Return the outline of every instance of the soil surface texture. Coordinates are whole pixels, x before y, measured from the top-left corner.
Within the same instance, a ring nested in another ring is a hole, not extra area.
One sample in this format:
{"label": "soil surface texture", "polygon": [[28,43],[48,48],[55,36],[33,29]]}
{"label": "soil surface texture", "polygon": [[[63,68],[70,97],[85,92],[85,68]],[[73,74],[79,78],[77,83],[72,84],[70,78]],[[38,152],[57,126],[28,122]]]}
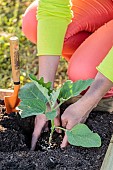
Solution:
{"label": "soil surface texture", "polygon": [[[102,146],[99,148],[85,148],[72,146],[68,145],[65,149],[60,149],[59,145],[54,143],[52,148],[48,148],[47,141],[41,137],[37,144],[36,151],[30,151],[30,145],[31,135],[33,131],[34,117],[29,118],[21,119],[18,113],[14,113],[8,114],[5,112],[5,108],[2,104],[0,107],[0,170],[100,170],[101,165],[108,147],[111,136],[113,133],[113,115],[106,112],[92,112],[87,120],[86,124],[90,127],[89,128],[100,135],[102,140]],[[54,138],[57,136],[58,141],[61,141],[61,135],[59,136],[56,134]],[[65,106],[62,106],[62,112],[63,110]],[[56,138],[55,141],[57,143]]]}

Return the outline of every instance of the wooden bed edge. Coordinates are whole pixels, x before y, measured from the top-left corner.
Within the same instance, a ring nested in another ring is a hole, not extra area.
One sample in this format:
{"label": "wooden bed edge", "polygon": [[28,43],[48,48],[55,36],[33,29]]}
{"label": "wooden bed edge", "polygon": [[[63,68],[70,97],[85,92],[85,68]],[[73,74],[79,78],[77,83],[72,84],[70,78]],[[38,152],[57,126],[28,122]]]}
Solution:
{"label": "wooden bed edge", "polygon": [[0,99],[4,99],[4,96],[11,96],[13,94],[13,90],[7,89],[0,89]]}
{"label": "wooden bed edge", "polygon": [[110,142],[105,156],[100,170],[113,170],[113,134]]}

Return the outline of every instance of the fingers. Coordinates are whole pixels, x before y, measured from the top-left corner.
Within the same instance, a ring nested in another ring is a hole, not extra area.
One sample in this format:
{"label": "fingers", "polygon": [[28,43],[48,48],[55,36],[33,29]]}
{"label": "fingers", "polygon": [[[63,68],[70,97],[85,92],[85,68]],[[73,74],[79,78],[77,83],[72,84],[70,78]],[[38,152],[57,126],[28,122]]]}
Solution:
{"label": "fingers", "polygon": [[[75,124],[75,122],[69,121],[65,119],[63,120],[62,118],[63,124],[62,126],[68,130],[71,130]],[[61,147],[62,148],[66,147],[68,144],[68,138],[66,134],[66,132],[62,142]]]}
{"label": "fingers", "polygon": [[[60,127],[61,123],[60,112],[58,112],[58,114],[54,119],[55,128],[56,127]],[[62,131],[61,130],[56,128],[56,132],[58,133],[62,133]]]}
{"label": "fingers", "polygon": [[64,117],[61,117],[62,125],[62,127],[66,128],[68,121],[68,120],[62,118]]}
{"label": "fingers", "polygon": [[46,119],[45,115],[41,114],[43,115],[40,115],[36,116],[35,121],[34,131],[32,135],[31,148],[31,150],[35,150],[36,145],[37,141],[40,136],[42,130],[46,123]]}
{"label": "fingers", "polygon": [[[54,123],[55,127],[59,127],[61,124],[60,111],[60,109],[57,109],[57,115],[54,119]],[[61,133],[62,131],[61,130],[56,128],[57,133]]]}
{"label": "fingers", "polygon": [[[68,130],[71,130],[77,123],[78,122],[74,120],[70,120],[68,116],[67,119],[63,114],[61,118],[62,123],[62,127],[63,127]],[[62,142],[61,147],[62,148],[66,147],[68,144],[68,138],[66,134],[66,132]]]}
{"label": "fingers", "polygon": [[61,120],[62,124],[62,127],[66,128],[68,130],[72,129],[74,125],[76,125],[78,121],[76,120],[70,120],[69,117],[65,118],[62,114]]}
{"label": "fingers", "polygon": [[[68,130],[70,130],[74,125],[74,123],[69,121],[65,119],[64,120],[62,116],[62,127],[63,127]],[[66,133],[65,131],[65,135],[62,142],[61,147],[62,148],[66,147],[68,144],[68,138],[66,134]]]}
{"label": "fingers", "polygon": [[49,121],[47,121],[43,128],[43,132],[48,132],[49,131],[48,122]]}
{"label": "fingers", "polygon": [[[60,120],[60,116],[58,116],[54,118],[54,121],[55,127],[60,127],[60,123],[61,125]],[[55,129],[57,133],[61,133],[61,130],[57,128]]]}
{"label": "fingers", "polygon": [[62,148],[66,147],[68,144],[68,139],[66,133],[65,135],[62,142],[61,147]]}

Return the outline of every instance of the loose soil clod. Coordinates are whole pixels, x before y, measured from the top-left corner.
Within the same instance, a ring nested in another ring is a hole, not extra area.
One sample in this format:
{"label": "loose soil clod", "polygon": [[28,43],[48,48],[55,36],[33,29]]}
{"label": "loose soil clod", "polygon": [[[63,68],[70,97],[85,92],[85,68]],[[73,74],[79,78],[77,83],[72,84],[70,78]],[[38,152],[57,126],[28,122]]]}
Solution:
{"label": "loose soil clod", "polygon": [[[109,143],[111,136],[113,133],[113,114],[110,114],[106,112],[92,112],[86,123],[93,131],[98,133],[101,136],[102,140],[102,146],[99,148],[89,148],[91,149],[85,148],[72,146],[68,146],[64,149],[60,149],[57,140],[55,143],[55,147],[50,149],[43,149],[44,146],[46,148],[47,140],[41,140],[41,137],[39,142],[37,142],[37,146],[36,151],[29,151],[31,136],[33,130],[34,118],[34,117],[31,118],[21,119],[19,115],[15,113],[9,114],[8,115],[5,113],[5,109],[2,105],[0,108],[1,111],[0,116],[0,170],[29,170],[66,170],[100,170],[101,165]],[[63,104],[62,108],[62,112],[63,111],[65,107]],[[62,140],[61,136],[59,140]],[[43,153],[41,150],[42,147]],[[44,136],[45,132],[42,136]],[[40,149],[39,151],[39,147],[40,145]],[[45,143],[42,142],[45,141]]]}
{"label": "loose soil clod", "polygon": [[1,100],[0,98],[0,105],[4,105],[4,100]]}

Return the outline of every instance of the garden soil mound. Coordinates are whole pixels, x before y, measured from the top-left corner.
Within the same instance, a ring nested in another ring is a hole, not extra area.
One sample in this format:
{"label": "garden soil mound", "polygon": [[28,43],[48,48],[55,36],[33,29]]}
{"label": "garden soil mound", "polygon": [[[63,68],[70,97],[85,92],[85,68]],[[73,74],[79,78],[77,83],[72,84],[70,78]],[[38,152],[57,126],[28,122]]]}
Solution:
{"label": "garden soil mound", "polygon": [[29,147],[30,145],[31,136],[33,129],[34,117],[25,119],[21,119],[18,113],[12,113],[8,115],[5,112],[5,108],[2,106],[0,106],[0,162],[0,170],[100,170],[101,165],[108,147],[111,136],[113,133],[113,115],[106,112],[92,112],[86,123],[89,127],[92,130],[100,135],[102,139],[102,146],[99,148],[85,148],[72,146],[68,145],[65,149],[61,149],[57,147],[53,149],[40,150],[34,151],[30,151]]}

